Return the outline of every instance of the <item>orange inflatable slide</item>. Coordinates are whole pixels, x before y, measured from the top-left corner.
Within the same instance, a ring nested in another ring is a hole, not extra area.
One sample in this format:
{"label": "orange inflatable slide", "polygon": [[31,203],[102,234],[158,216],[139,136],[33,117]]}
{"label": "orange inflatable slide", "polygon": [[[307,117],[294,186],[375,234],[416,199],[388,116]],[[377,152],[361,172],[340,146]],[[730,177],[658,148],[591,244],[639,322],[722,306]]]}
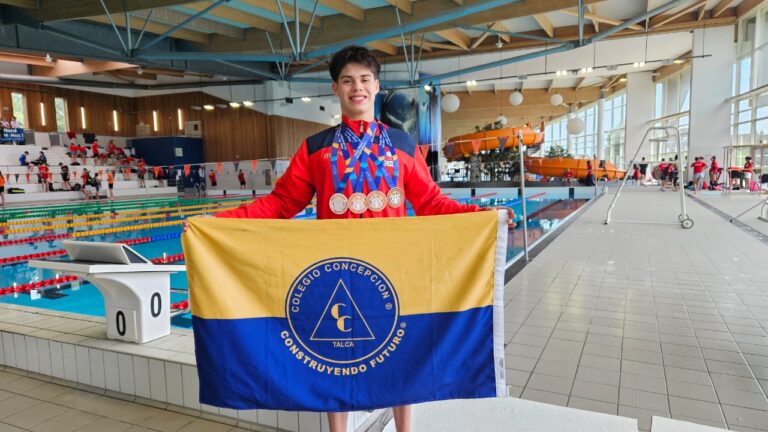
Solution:
{"label": "orange inflatable slide", "polygon": [[[570,169],[573,174],[574,178],[581,179],[586,178],[587,172],[587,159],[580,159],[564,158],[560,157],[554,158],[533,157],[525,156],[524,163],[527,172],[548,177],[555,177],[559,178],[564,177],[567,169]],[[616,169],[611,162],[605,160],[604,168],[600,168],[599,161],[592,160],[592,165],[596,180],[605,177],[610,180],[619,180],[624,178],[625,171]]]}

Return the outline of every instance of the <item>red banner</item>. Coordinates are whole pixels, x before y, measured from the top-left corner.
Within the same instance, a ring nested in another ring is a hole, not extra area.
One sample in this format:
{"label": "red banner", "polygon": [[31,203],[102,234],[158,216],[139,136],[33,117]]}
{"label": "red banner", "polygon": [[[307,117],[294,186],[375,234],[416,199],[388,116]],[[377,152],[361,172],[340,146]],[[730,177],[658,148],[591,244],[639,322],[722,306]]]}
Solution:
{"label": "red banner", "polygon": [[222,169],[222,164],[221,162],[217,162],[216,165],[216,169],[217,173],[221,173]]}
{"label": "red banner", "polygon": [[256,172],[258,163],[260,161],[256,160],[251,160],[250,162],[252,167],[252,171],[255,172]]}
{"label": "red banner", "polygon": [[191,170],[191,166],[187,164],[183,166],[183,169],[185,176],[189,176]]}

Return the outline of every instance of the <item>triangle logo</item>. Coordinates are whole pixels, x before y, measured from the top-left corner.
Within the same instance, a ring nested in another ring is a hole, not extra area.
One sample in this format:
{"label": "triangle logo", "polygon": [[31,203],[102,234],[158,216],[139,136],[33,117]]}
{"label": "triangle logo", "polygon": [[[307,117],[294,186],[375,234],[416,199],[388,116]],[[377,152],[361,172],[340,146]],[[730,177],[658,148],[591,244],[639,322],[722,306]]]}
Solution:
{"label": "triangle logo", "polygon": [[344,282],[340,279],[329,299],[318,321],[310,338],[313,341],[343,341],[366,340],[375,340],[375,336]]}

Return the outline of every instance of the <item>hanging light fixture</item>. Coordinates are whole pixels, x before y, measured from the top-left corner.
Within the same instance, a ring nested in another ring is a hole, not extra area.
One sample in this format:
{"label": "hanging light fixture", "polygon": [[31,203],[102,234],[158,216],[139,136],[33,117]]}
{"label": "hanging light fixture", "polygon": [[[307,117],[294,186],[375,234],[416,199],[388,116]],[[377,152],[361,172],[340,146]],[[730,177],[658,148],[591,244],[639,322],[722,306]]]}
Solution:
{"label": "hanging light fixture", "polygon": [[442,98],[441,105],[444,112],[452,113],[458,110],[460,105],[460,101],[458,97],[454,94],[447,94]]}
{"label": "hanging light fixture", "polygon": [[503,127],[507,125],[508,124],[508,120],[507,117],[502,114],[500,114],[496,119],[496,123],[500,124]]}
{"label": "hanging light fixture", "polygon": [[552,95],[550,99],[550,103],[554,106],[560,106],[563,102],[563,96],[558,93],[556,93]]}
{"label": "hanging light fixture", "polygon": [[516,106],[521,105],[524,99],[524,98],[523,94],[518,90],[516,90],[510,94],[509,98],[509,102],[512,106]]}

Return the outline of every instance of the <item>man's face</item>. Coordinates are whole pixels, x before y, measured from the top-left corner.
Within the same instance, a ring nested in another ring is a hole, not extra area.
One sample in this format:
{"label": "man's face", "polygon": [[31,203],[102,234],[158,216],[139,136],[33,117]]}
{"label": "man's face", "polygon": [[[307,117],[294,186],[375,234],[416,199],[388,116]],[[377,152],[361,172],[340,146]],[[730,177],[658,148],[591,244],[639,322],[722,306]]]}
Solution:
{"label": "man's face", "polygon": [[375,78],[373,72],[366,67],[357,63],[349,63],[342,69],[337,82],[332,83],[332,89],[340,101],[342,113],[351,119],[362,119],[370,121],[373,117],[375,96],[379,91],[379,80]]}

